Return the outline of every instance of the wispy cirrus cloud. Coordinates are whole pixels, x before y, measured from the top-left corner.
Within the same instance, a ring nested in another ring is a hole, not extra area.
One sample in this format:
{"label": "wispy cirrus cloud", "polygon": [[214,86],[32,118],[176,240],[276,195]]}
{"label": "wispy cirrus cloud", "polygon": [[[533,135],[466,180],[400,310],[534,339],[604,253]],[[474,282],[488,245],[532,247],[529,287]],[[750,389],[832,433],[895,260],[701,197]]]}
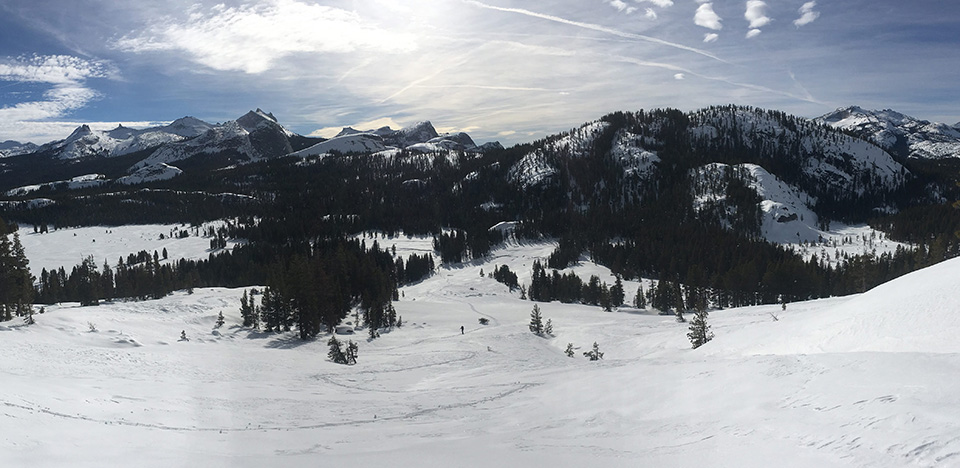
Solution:
{"label": "wispy cirrus cloud", "polygon": [[676,43],[649,36],[621,31],[616,29],[596,24],[566,19],[558,16],[540,13],[520,8],[501,7],[487,4],[476,0],[463,0],[465,3],[485,9],[518,14],[577,27],[613,35],[623,38],[637,40],[651,43],[688,51],[723,62],[719,57],[706,51]]}
{"label": "wispy cirrus cloud", "polygon": [[221,4],[207,10],[197,6],[190,11],[187,19],[166,18],[138,33],[125,36],[113,42],[113,47],[122,51],[139,53],[159,51],[174,51],[185,52],[196,62],[216,70],[259,74],[271,69],[278,60],[299,53],[349,53],[359,50],[374,50],[380,53],[401,53],[417,49],[416,37],[412,34],[381,28],[364,20],[356,13],[338,8],[301,2],[296,0],[273,0],[262,4],[232,7]]}
{"label": "wispy cirrus cloud", "polygon": [[110,62],[89,60],[65,55],[32,55],[27,56],[0,58],[0,81],[11,83],[6,86],[29,85],[37,85],[50,88],[42,92],[41,99],[23,102],[0,108],[0,134],[9,135],[13,138],[27,140],[47,137],[50,126],[62,126],[48,120],[62,117],[71,112],[82,108],[94,100],[100,98],[100,93],[86,85],[87,80],[95,78],[117,78],[119,73]]}
{"label": "wispy cirrus cloud", "polygon": [[622,0],[610,0],[608,3],[619,11],[630,14],[637,10],[637,8],[630,6]]}
{"label": "wispy cirrus cloud", "polygon": [[708,2],[706,3],[702,3],[697,9],[694,18],[694,23],[699,26],[717,31],[723,28],[721,17],[713,10],[713,3]]}
{"label": "wispy cirrus cloud", "polygon": [[798,28],[813,22],[820,17],[820,12],[813,10],[816,6],[816,1],[809,1],[811,2],[804,3],[798,11],[801,16],[792,23]]}

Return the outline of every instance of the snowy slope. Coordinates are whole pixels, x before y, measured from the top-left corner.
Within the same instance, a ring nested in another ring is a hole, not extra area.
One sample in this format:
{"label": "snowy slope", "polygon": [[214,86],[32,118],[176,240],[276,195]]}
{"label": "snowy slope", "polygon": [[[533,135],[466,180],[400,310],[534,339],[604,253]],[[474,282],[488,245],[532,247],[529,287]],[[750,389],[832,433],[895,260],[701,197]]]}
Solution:
{"label": "snowy slope", "polygon": [[[902,278],[860,296],[794,304],[715,311],[710,316],[716,339],[698,350],[689,350],[685,327],[668,318],[626,308],[614,313],[577,305],[540,304],[544,316],[553,320],[556,337],[540,339],[526,330],[531,304],[479,272],[504,263],[519,272],[552,249],[552,244],[510,244],[495,250],[488,261],[440,269],[435,276],[405,289],[397,307],[406,325],[371,342],[353,335],[361,348],[357,366],[337,366],[325,360],[325,339],[303,343],[290,334],[262,334],[238,328],[240,290],[201,289],[191,296],[181,292],[159,301],[113,303],[84,309],[71,304],[52,306],[28,328],[15,321],[0,324],[0,368],[5,376],[0,402],[0,459],[2,466],[231,466],[316,466],[318,459],[335,466],[607,466],[866,467],[951,466],[960,453],[960,405],[956,401],[960,356],[955,341],[960,294],[949,280],[960,276],[960,261],[950,261]],[[398,252],[421,251],[425,238],[378,239],[382,246],[398,243]],[[606,356],[592,363],[579,355],[596,340]],[[578,348],[576,358],[567,358],[562,351],[570,341]],[[228,321],[219,331],[212,328],[220,311]],[[597,268],[585,262],[577,268],[582,276]],[[177,341],[182,330],[190,341]]]}
{"label": "snowy slope", "polygon": [[946,124],[917,119],[889,109],[881,110],[866,110],[856,106],[850,106],[822,116],[818,120],[833,127],[847,130],[855,133],[885,149],[905,157],[929,159],[956,158],[960,157],[960,129]]}
{"label": "snowy slope", "polygon": [[18,187],[11,189],[6,192],[6,196],[24,196],[45,188],[58,190],[62,189],[67,190],[72,190],[102,186],[110,181],[101,174],[87,174],[85,175],[77,176],[67,180],[57,181]]}
{"label": "snowy slope", "polygon": [[353,133],[335,137],[291,154],[302,157],[313,156],[330,153],[334,151],[344,154],[353,153],[371,153],[385,150],[386,148],[382,140],[379,136],[368,133]]}
{"label": "snowy slope", "polygon": [[162,163],[145,166],[138,169],[130,175],[121,177],[115,180],[118,184],[133,185],[151,181],[168,180],[180,175],[184,172],[177,167]]}
{"label": "snowy slope", "polygon": [[[887,239],[885,234],[866,225],[848,225],[838,222],[831,222],[828,229],[821,229],[816,213],[809,207],[817,200],[808,194],[784,182],[761,167],[753,164],[728,165],[719,163],[712,163],[691,171],[691,177],[697,190],[694,194],[694,209],[700,212],[713,205],[722,204],[726,198],[725,185],[714,184],[731,175],[744,181],[746,185],[754,190],[760,198],[761,220],[761,238],[793,250],[808,260],[814,255],[834,266],[842,262],[843,255],[851,256],[872,253],[876,255],[895,252],[899,248],[911,250],[914,246]],[[722,188],[718,192],[710,187]],[[728,227],[730,223],[722,219]]]}

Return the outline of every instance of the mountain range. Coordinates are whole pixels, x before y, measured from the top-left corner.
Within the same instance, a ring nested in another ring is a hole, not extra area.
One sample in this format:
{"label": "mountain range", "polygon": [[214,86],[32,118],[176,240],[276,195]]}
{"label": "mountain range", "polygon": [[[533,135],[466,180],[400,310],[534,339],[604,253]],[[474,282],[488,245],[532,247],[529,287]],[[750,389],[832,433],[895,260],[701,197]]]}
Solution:
{"label": "mountain range", "polygon": [[[8,156],[0,160],[0,189],[9,197],[29,197],[38,192],[130,185],[167,181],[187,173],[195,174],[287,156],[313,158],[336,154],[375,154],[388,158],[417,154],[492,154],[498,184],[505,183],[541,209],[569,204],[585,211],[604,205],[617,209],[661,197],[672,181],[682,179],[696,216],[745,234],[777,242],[811,241],[821,237],[830,220],[862,220],[875,215],[895,212],[912,202],[941,203],[952,186],[925,178],[911,170],[910,160],[960,160],[960,131],[956,127],[919,120],[890,110],[869,111],[852,105],[812,120],[778,112],[742,106],[717,106],[686,113],[670,109],[611,114],[569,131],[506,150],[497,142],[478,146],[467,133],[439,134],[428,120],[397,130],[387,127],[359,130],[348,127],[331,139],[305,137],[286,130],[272,114],[256,109],[232,121],[213,125],[188,116],[167,125],[138,130],[121,126],[109,131],[94,131],[84,124],[65,139],[36,146],[6,142],[1,146]],[[469,185],[481,173],[474,171],[460,184]],[[751,195],[745,199],[735,193],[745,187]]]}
{"label": "mountain range", "polygon": [[[391,150],[426,153],[453,151],[479,152],[503,149],[499,143],[493,142],[478,146],[467,133],[439,134],[428,120],[397,130],[387,127],[364,131],[345,128],[334,138],[328,140],[303,136],[286,130],[271,113],[256,109],[234,120],[214,125],[189,116],[178,119],[167,125],[142,129],[132,129],[121,125],[109,131],[92,130],[88,125],[82,125],[66,138],[38,146],[11,141],[0,144],[0,157],[6,158],[0,165],[7,167],[6,174],[13,174],[27,185],[5,188],[9,194],[25,195],[43,186],[71,188],[88,187],[89,183],[77,185],[78,181],[98,180],[98,186],[113,180],[127,185],[168,179],[182,173],[184,169],[209,169],[288,155],[304,157],[332,153],[368,153]],[[50,167],[67,165],[71,167],[71,176],[55,180],[62,171],[36,171],[37,177],[17,171],[16,166],[42,158]],[[111,174],[86,174],[84,167],[103,166],[106,158],[118,159],[116,163],[108,164]]]}

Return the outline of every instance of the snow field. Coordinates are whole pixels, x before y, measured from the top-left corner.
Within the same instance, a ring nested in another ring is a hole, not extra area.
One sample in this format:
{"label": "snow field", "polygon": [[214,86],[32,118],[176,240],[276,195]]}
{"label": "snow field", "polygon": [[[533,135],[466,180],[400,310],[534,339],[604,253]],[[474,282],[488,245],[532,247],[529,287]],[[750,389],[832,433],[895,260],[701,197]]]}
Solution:
{"label": "snow field", "polygon": [[[533,304],[478,271],[506,263],[527,284],[533,260],[550,255],[553,243],[510,243],[493,251],[489,259],[438,270],[435,276],[402,289],[404,297],[395,305],[405,325],[370,342],[362,332],[348,337],[360,345],[358,365],[341,367],[326,360],[326,337],[304,344],[292,334],[263,334],[238,328],[240,289],[199,289],[192,295],[180,292],[158,301],[112,303],[94,307],[52,306],[28,328],[15,321],[0,324],[0,371],[6,377],[0,391],[0,465],[5,466],[300,466],[347,464],[354,466],[596,466],[865,467],[946,466],[960,462],[960,404],[956,404],[960,359],[955,342],[960,294],[950,280],[960,275],[960,261],[954,260],[911,274],[858,296],[789,304],[785,312],[777,305],[713,311],[709,318],[717,339],[691,351],[683,323],[628,307],[616,313],[582,305],[540,304],[544,318],[553,319],[555,338],[536,337],[526,329]],[[429,238],[377,239],[384,249],[396,242],[398,253],[429,250]],[[584,280],[594,273],[612,285],[607,269],[585,262],[573,268]],[[580,354],[597,341],[606,358],[592,363]],[[579,347],[575,359],[562,354],[569,341]],[[214,333],[213,324],[222,310],[228,323]],[[628,298],[637,284],[624,282]],[[191,341],[177,341],[182,329]]]}
{"label": "snow field", "polygon": [[[32,225],[22,225],[18,231],[33,274],[38,279],[42,270],[52,271],[62,266],[69,276],[72,267],[79,264],[88,256],[92,255],[101,269],[105,259],[113,269],[121,255],[126,263],[128,255],[144,250],[151,254],[156,251],[162,255],[163,248],[168,250],[168,262],[175,262],[182,258],[195,260],[205,258],[216,251],[210,250],[210,238],[201,236],[208,226],[221,226],[221,222],[204,223],[200,228],[200,236],[188,225],[173,224],[167,225],[132,225],[109,227],[99,226],[50,230],[44,234],[34,233]],[[179,238],[175,233],[189,229],[189,237]],[[228,240],[227,249],[237,244],[236,240]]]}

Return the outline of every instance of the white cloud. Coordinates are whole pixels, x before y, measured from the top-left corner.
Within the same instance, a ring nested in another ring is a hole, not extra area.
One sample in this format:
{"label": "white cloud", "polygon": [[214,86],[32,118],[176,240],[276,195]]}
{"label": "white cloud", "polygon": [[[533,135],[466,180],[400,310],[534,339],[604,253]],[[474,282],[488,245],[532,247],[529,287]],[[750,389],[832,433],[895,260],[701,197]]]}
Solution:
{"label": "white cloud", "polygon": [[646,8],[645,15],[645,17],[652,20],[656,20],[658,17],[657,13],[651,8]]}
{"label": "white cloud", "polygon": [[694,23],[699,26],[714,30],[721,30],[723,27],[721,23],[722,19],[714,12],[712,3],[702,3],[697,9],[694,18]]}
{"label": "white cloud", "polygon": [[714,33],[706,33],[704,37],[703,42],[708,43],[714,42],[718,40],[719,36],[718,34]]}
{"label": "white cloud", "polygon": [[757,29],[767,25],[773,20],[766,16],[766,9],[767,5],[764,1],[758,0],[748,0],[746,3],[746,10],[744,16],[749,22],[749,28],[753,29]]}
{"label": "white cloud", "polygon": [[759,29],[749,29],[745,36],[748,39],[753,38],[759,35],[762,31]]}
{"label": "white cloud", "polygon": [[192,9],[187,20],[168,18],[150,27],[143,34],[123,37],[112,44],[116,49],[133,52],[166,51],[184,51],[197,62],[216,70],[231,70],[254,74],[262,73],[272,68],[277,60],[298,53],[348,53],[360,50],[371,50],[381,53],[401,53],[417,49],[415,38],[412,34],[389,31],[369,23],[353,12],[337,8],[300,2],[296,0],[271,0],[260,5],[235,7],[218,5],[206,11],[196,8]]}
{"label": "white cloud", "polygon": [[819,12],[814,10],[816,3],[815,1],[811,1],[802,5],[802,6],[798,11],[801,16],[792,23],[797,27],[800,27],[813,22],[820,16]]}
{"label": "white cloud", "polygon": [[666,8],[671,6],[675,3],[671,0],[634,0],[635,2],[640,3],[652,3],[657,6],[661,8]]}
{"label": "white cloud", "polygon": [[0,81],[19,83],[39,83],[53,86],[42,94],[42,100],[18,103],[11,106],[0,108],[0,134],[7,138],[24,141],[35,140],[42,143],[57,138],[58,132],[53,134],[47,132],[53,129],[61,130],[63,126],[52,122],[37,122],[58,118],[83,107],[101,96],[98,92],[86,86],[85,81],[92,78],[116,78],[118,74],[115,68],[108,62],[87,60],[75,57],[59,55],[47,56],[32,55],[13,58],[0,59]]}
{"label": "white cloud", "polygon": [[678,73],[674,75],[674,79],[677,80],[683,80],[685,79],[685,75],[682,73]]}

